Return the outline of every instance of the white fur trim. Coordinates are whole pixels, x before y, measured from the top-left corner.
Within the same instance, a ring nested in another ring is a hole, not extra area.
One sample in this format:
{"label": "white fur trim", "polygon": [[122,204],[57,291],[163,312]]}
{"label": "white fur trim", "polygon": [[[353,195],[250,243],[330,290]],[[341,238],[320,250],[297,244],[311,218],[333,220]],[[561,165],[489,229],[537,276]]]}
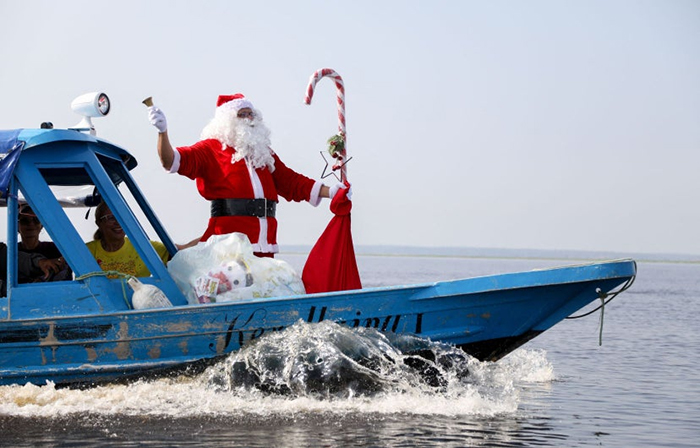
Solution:
{"label": "white fur trim", "polygon": [[243,108],[247,108],[254,109],[253,105],[248,99],[244,98],[232,100],[223,104],[217,108],[226,111],[231,111],[237,112]]}
{"label": "white fur trim", "polygon": [[269,252],[269,245],[267,240],[268,238],[268,223],[266,218],[259,218],[259,227],[260,229],[258,237],[259,244],[263,250],[260,252]]}
{"label": "white fur trim", "polygon": [[273,245],[265,243],[263,244],[252,244],[252,248],[254,252],[267,253],[278,253],[279,251],[279,246],[276,244]]}
{"label": "white fur trim", "polygon": [[176,149],[173,150],[174,153],[173,162],[170,169],[166,171],[170,173],[177,173],[179,169],[181,158],[180,154]]}
{"label": "white fur trim", "polygon": [[[268,253],[279,253],[278,244],[268,244],[268,223],[267,218],[259,218],[259,225],[260,229],[258,237],[258,243],[253,245],[253,249],[255,252]],[[250,181],[252,185],[255,198],[264,198],[264,191],[259,177],[255,169],[248,160],[244,159],[249,172]]]}
{"label": "white fur trim", "polygon": [[263,189],[262,184],[258,175],[255,169],[251,163],[247,159],[243,159],[244,163],[245,163],[248,170],[251,183],[253,189],[254,197],[257,198],[265,198]]}
{"label": "white fur trim", "polygon": [[311,205],[315,207],[319,205],[321,201],[320,192],[321,188],[323,185],[320,181],[316,181],[310,193],[310,197],[308,201]]}

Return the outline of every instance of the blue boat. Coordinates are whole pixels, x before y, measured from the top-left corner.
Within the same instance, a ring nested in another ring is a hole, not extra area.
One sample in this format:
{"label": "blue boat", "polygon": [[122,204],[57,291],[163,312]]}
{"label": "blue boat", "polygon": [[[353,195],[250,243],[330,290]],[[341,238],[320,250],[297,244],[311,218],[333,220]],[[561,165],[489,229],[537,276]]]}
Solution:
{"label": "blue boat", "polygon": [[[125,149],[94,136],[90,120],[80,129],[23,129],[0,132],[0,176],[7,215],[7,295],[0,298],[0,385],[32,383],[91,384],[136,378],[215,362],[262,336],[288,327],[300,320],[311,323],[329,320],[352,327],[372,327],[384,332],[413,335],[452,344],[479,359],[496,361],[587,305],[618,293],[630,285],[637,273],[634,260],[621,260],[431,283],[281,297],[262,298],[237,302],[190,305],[151,245],[151,239],[136,216],[136,208],[173,256],[178,250],[129,172],[138,166],[135,157]],[[175,306],[168,308],[134,310],[131,304],[131,290],[125,287],[124,280],[105,277],[65,210],[70,204],[53,192],[58,187],[87,187],[95,190],[81,202],[87,206],[98,199],[105,200],[152,274],[139,281],[159,287]],[[75,280],[19,284],[17,268],[18,205],[21,201],[30,204],[73,271]]]}

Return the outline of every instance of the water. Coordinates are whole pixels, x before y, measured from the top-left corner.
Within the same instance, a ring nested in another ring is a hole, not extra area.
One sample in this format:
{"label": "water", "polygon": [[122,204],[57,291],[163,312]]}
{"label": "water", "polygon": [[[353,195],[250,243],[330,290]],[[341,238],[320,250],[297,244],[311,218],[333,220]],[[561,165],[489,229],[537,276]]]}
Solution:
{"label": "water", "polygon": [[[301,324],[284,333],[285,337],[267,340],[194,378],[183,377],[78,390],[29,385],[0,387],[0,446],[327,446],[331,447],[418,446],[532,446],[685,447],[698,446],[700,405],[700,339],[696,316],[700,308],[700,265],[692,263],[639,262],[638,278],[630,290],[617,297],[605,310],[602,347],[598,345],[600,314],[563,322],[497,363],[483,363],[460,357],[441,344],[429,344],[438,359],[450,360],[452,364],[437,363],[439,380],[435,383],[422,367],[399,362],[401,341],[390,341],[370,331],[355,333],[349,330]],[[576,261],[405,256],[398,257],[366,256],[358,258],[364,286],[416,283],[572,264]],[[230,372],[245,361],[266,378],[267,390],[251,387]],[[300,270],[304,258],[290,255],[283,257]],[[325,389],[320,378],[335,385]],[[341,352],[352,355],[349,363]]]}

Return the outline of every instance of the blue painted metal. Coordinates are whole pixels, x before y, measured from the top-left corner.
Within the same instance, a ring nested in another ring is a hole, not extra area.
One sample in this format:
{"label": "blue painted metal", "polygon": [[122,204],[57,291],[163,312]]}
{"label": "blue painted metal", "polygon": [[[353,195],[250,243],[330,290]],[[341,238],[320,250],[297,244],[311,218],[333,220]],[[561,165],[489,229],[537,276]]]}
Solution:
{"label": "blue painted metal", "polygon": [[[116,185],[125,184],[163,243],[174,253],[176,248],[129,173],[137,161],[125,150],[98,138],[71,130],[22,130],[17,137],[25,144],[9,180],[8,217],[8,296],[0,299],[0,384],[30,383],[43,384],[48,380],[60,384],[111,381],[220,358],[269,332],[279,331],[300,320],[308,322],[331,320],[354,327],[373,327],[383,331],[414,334],[459,346],[482,359],[497,359],[598,298],[597,288],[608,293],[636,276],[636,266],[632,259],[418,285],[376,288],[353,291],[260,299],[238,303],[189,305],[153,249],[146,234]],[[130,310],[130,291],[121,280],[97,276],[78,281],[26,284],[16,283],[17,196],[20,191],[32,207],[78,277],[100,269],[49,187],[53,185],[95,185],[119,221],[153,275],[141,281],[159,286],[176,306],[168,309]]]}

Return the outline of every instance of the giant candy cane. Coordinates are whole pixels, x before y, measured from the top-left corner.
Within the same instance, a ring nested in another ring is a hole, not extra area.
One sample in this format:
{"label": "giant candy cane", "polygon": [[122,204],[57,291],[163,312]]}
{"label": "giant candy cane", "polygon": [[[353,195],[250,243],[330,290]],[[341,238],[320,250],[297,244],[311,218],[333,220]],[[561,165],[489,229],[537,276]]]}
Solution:
{"label": "giant candy cane", "polygon": [[331,153],[337,160],[333,167],[333,170],[340,168],[341,177],[341,181],[347,180],[346,157],[346,138],[344,84],[341,76],[335,70],[328,68],[323,68],[315,72],[310,78],[305,97],[304,103],[310,106],[316,84],[324,77],[329,77],[333,79],[337,90],[338,121],[338,127],[339,131],[338,136],[332,138],[329,142],[331,146],[338,145],[340,150]]}

